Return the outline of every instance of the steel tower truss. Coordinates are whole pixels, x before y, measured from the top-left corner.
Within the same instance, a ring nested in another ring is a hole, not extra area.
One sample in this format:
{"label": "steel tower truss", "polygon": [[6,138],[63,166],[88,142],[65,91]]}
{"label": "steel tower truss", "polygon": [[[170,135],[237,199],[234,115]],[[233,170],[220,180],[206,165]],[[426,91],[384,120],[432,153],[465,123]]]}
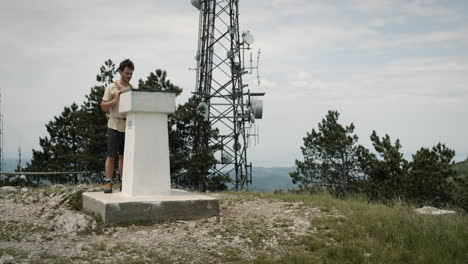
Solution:
{"label": "steel tower truss", "polygon": [[243,75],[250,72],[251,68],[245,68],[244,59],[245,50],[250,49],[249,45],[239,33],[239,17],[238,0],[200,0],[199,5],[200,15],[198,51],[196,57],[197,62],[196,93],[201,99],[206,109],[205,117],[210,121],[211,127],[219,129],[219,138],[208,143],[215,147],[215,157],[219,162],[210,171],[208,177],[220,175],[229,175],[232,183],[236,190],[248,189],[248,184],[252,183],[252,165],[247,161],[248,135],[247,131],[252,121],[250,117],[250,92],[243,83]]}

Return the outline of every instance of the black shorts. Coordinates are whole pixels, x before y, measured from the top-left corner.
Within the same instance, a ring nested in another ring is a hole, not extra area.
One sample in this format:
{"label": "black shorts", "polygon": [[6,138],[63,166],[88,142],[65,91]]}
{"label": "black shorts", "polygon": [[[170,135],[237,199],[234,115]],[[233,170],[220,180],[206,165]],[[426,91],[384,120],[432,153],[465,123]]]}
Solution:
{"label": "black shorts", "polygon": [[125,132],[121,132],[110,128],[107,128],[107,157],[116,158],[120,155],[124,155]]}

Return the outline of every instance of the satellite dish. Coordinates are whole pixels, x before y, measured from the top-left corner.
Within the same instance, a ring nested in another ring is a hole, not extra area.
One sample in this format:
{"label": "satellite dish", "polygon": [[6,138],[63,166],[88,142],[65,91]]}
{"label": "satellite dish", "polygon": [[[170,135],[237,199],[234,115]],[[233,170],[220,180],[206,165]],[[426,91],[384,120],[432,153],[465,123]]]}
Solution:
{"label": "satellite dish", "polygon": [[242,34],[243,40],[243,41],[249,45],[253,44],[254,42],[254,38],[252,34],[249,32],[251,31],[247,31]]}
{"label": "satellite dish", "polygon": [[225,164],[229,164],[233,161],[233,157],[229,154],[225,152],[223,152],[221,156],[221,163]]}
{"label": "satellite dish", "polygon": [[208,121],[208,104],[205,102],[201,102],[200,105],[201,108],[202,106],[203,110],[201,113],[206,121],[207,119]]}
{"label": "satellite dish", "polygon": [[199,10],[201,9],[201,0],[191,0],[192,5]]}
{"label": "satellite dish", "polygon": [[263,111],[263,101],[261,100],[252,99],[251,102],[251,108],[254,115],[256,119],[262,119]]}
{"label": "satellite dish", "polygon": [[239,150],[240,150],[242,146],[238,141],[237,144],[235,142],[233,145],[234,150],[238,151]]}

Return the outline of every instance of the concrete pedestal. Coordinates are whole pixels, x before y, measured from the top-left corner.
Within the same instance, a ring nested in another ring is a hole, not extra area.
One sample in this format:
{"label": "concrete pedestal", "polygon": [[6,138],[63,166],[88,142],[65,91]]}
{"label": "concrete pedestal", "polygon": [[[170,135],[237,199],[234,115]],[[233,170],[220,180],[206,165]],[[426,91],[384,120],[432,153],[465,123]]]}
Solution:
{"label": "concrete pedestal", "polygon": [[83,193],[83,207],[85,211],[91,212],[100,216],[104,224],[133,223],[166,221],[200,219],[219,215],[219,200],[203,195],[195,194],[179,190],[171,190],[170,195],[157,195],[132,197],[120,192],[109,194],[93,192]]}
{"label": "concrete pedestal", "polygon": [[133,90],[121,94],[119,112],[127,114],[126,123],[126,133],[124,159],[122,192],[109,194],[99,193],[83,193],[83,206],[84,210],[100,215],[105,224],[115,224],[124,222],[153,221],[162,221],[180,219],[194,219],[219,215],[219,203],[217,199],[202,195],[194,194],[179,190],[170,190],[170,172],[167,115],[175,111],[175,94],[164,92]]}

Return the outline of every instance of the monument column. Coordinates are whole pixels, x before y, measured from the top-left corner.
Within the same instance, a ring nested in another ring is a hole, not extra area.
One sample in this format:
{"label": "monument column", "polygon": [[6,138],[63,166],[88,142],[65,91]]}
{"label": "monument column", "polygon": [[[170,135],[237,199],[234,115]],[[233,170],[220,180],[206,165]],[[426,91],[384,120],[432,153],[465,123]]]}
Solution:
{"label": "monument column", "polygon": [[175,94],[166,92],[138,90],[132,90],[127,92],[122,93],[120,99],[120,113],[127,113],[123,177],[123,181],[122,192],[127,195],[132,196],[166,195],[170,195],[170,172],[169,153],[168,130],[167,124],[168,114],[175,112]]}
{"label": "monument column", "polygon": [[107,193],[99,192],[87,192],[82,194],[84,210],[99,215],[105,224],[114,224],[124,222],[133,222],[138,223],[150,221],[161,221],[181,219],[194,219],[215,216],[219,216],[219,200],[205,195],[195,194],[181,190],[171,189],[170,178],[169,143],[167,122],[168,114],[175,112],[175,94],[166,92],[141,90],[131,90],[120,94],[120,113],[127,113],[122,192]]}

